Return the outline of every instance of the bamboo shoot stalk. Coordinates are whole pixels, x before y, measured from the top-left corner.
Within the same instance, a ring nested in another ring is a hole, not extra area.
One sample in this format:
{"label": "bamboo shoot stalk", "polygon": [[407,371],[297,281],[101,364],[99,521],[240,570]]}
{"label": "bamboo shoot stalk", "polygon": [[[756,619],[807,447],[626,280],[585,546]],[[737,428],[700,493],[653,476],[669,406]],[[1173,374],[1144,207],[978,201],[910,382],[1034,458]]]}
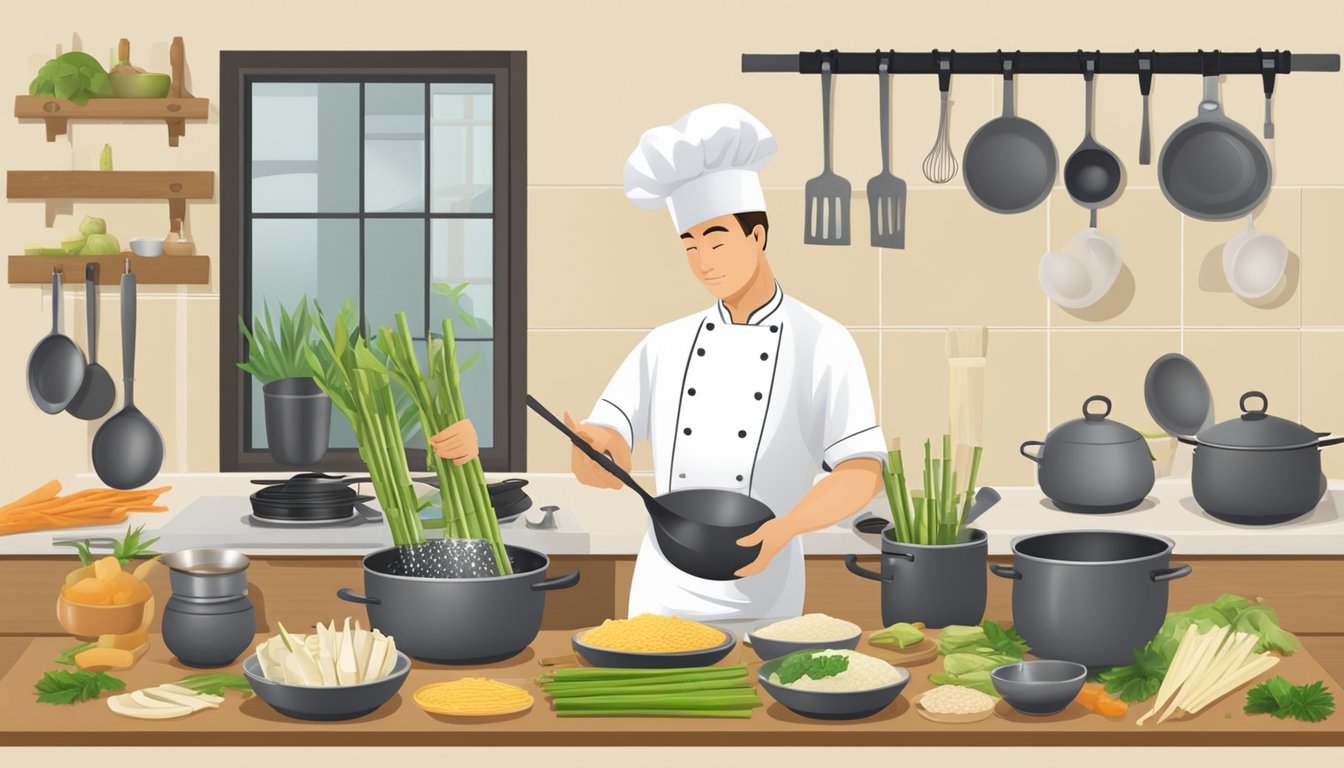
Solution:
{"label": "bamboo shoot stalk", "polygon": [[573,667],[553,669],[538,676],[538,682],[542,684],[557,683],[570,683],[582,681],[645,680],[655,679],[665,681],[675,678],[690,680],[704,680],[722,677],[746,677],[747,670],[744,663],[731,666],[701,667],[688,667],[657,669],[611,668],[601,667]]}
{"label": "bamboo shoot stalk", "polygon": [[1277,664],[1281,659],[1268,653],[1262,653],[1245,665],[1234,671],[1216,686],[1192,703],[1188,711],[1192,714],[1197,713],[1229,693],[1237,689],[1266,672]]}
{"label": "bamboo shoot stalk", "polygon": [[942,447],[943,469],[942,481],[940,485],[939,510],[939,520],[945,520],[949,514],[951,507],[951,499],[955,494],[955,487],[953,479],[953,460],[951,435],[946,433],[943,437]]}
{"label": "bamboo shoot stalk", "polygon": [[[1217,627],[1201,638],[1201,644],[1191,662],[1190,670],[1182,685],[1192,680],[1197,680],[1208,668],[1212,662],[1216,651],[1226,636],[1230,628],[1226,627]],[[1157,724],[1161,724],[1175,713],[1180,702],[1180,693],[1179,689],[1164,711],[1158,716]]]}
{"label": "bamboo shoot stalk", "polygon": [[1237,633],[1231,635],[1218,650],[1213,661],[1209,666],[1205,674],[1199,678],[1191,681],[1184,686],[1176,702],[1177,709],[1189,712],[1193,703],[1216,686],[1230,673],[1244,664],[1258,638]]}
{"label": "bamboo shoot stalk", "polygon": [[976,446],[973,450],[970,473],[963,503],[959,527],[964,527],[967,523],[967,518],[973,504],[982,453],[982,446]]}
{"label": "bamboo shoot stalk", "polygon": [[1178,644],[1176,652],[1161,683],[1152,708],[1137,720],[1136,725],[1142,725],[1160,709],[1176,691],[1184,680],[1186,669],[1187,660],[1195,650],[1195,638],[1199,638],[1198,629],[1193,623],[1186,630]]}
{"label": "bamboo shoot stalk", "polygon": [[630,710],[571,710],[557,711],[556,716],[560,718],[601,717],[653,717],[664,718],[668,717],[701,718],[744,719],[752,717],[752,709],[702,710],[666,710],[632,709]]}
{"label": "bamboo shoot stalk", "polygon": [[901,503],[895,477],[890,468],[890,458],[888,464],[882,470],[884,488],[892,518],[896,539],[900,541],[907,541],[904,526],[905,517],[904,512],[901,508]]}
{"label": "bamboo shoot stalk", "polygon": [[906,542],[913,543],[914,520],[913,515],[913,504],[909,493],[904,470],[903,457],[900,438],[892,440],[891,449],[892,464],[896,475],[897,488],[901,504],[902,510],[905,516]]}

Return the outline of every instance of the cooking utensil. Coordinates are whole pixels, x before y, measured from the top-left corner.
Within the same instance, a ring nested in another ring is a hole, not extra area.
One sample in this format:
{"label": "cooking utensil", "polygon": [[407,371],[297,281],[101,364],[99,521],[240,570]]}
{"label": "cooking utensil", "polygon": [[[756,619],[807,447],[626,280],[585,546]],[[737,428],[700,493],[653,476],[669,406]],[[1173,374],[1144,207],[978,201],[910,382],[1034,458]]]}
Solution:
{"label": "cooking utensil", "polygon": [[247,593],[247,570],[251,560],[240,551],[214,548],[196,548],[169,553],[160,557],[161,563],[169,568],[170,584],[174,594],[196,598],[214,598],[231,597]]}
{"label": "cooking utensil", "polygon": [[1017,711],[1034,716],[1049,716],[1063,711],[1075,699],[1085,683],[1088,675],[1088,668],[1077,662],[1037,659],[1003,665],[991,670],[990,677],[995,690]]}
{"label": "cooking utensil", "polygon": [[109,412],[115,399],[115,386],[108,371],[97,362],[98,318],[98,291],[97,284],[100,266],[95,262],[86,264],[86,325],[88,341],[88,361],[80,388],[67,407],[68,412],[82,420],[97,420]]}
{"label": "cooking utensil", "polygon": [[1150,95],[1153,75],[1152,70],[1152,58],[1148,55],[1138,54],[1138,64],[1140,87],[1142,98],[1142,116],[1139,152],[1139,165],[1147,165],[1151,163],[1150,113]]}
{"label": "cooking utensil", "polygon": [[142,486],[151,480],[161,469],[164,452],[163,438],[153,423],[134,406],[133,393],[136,324],[136,278],[130,271],[128,260],[121,282],[121,310],[123,357],[123,408],[99,427],[92,444],[92,461],[98,477],[110,487],[125,490]]}
{"label": "cooking utensil", "polygon": [[[1051,430],[1044,442],[1032,440],[1022,443],[1019,453],[1037,464],[1038,483],[1042,491],[1056,506],[1065,511],[1083,513],[1109,513],[1131,509],[1142,502],[1154,485],[1155,473],[1145,438],[1130,426],[1107,419],[1112,410],[1111,400],[1103,395],[1093,395],[1085,400],[1082,408],[1083,418],[1068,421]],[[1088,407],[1095,403],[1104,404],[1104,412],[1091,412]],[[1027,449],[1034,446],[1040,449],[1039,456],[1028,453]]]}
{"label": "cooking utensil", "polygon": [[733,632],[718,626],[713,627],[725,634],[724,640],[711,648],[680,652],[646,653],[608,649],[595,646],[583,642],[582,637],[590,629],[585,629],[575,633],[571,641],[574,651],[587,662],[595,667],[650,669],[665,669],[710,666],[725,658],[737,645],[737,638]]}
{"label": "cooking utensil", "polygon": [[255,654],[247,655],[242,664],[242,670],[258,697],[282,715],[296,719],[314,721],[330,721],[349,720],[373,713],[396,695],[404,683],[411,668],[411,662],[405,653],[397,651],[397,659],[391,672],[387,677],[356,685],[322,686],[293,685],[265,679]]}
{"label": "cooking utensil", "polygon": [[1094,210],[1111,202],[1119,193],[1123,180],[1123,170],[1116,154],[1097,142],[1092,133],[1094,118],[1094,79],[1096,59],[1085,54],[1084,70],[1085,90],[1085,132],[1081,143],[1064,164],[1064,178],[1066,189],[1073,200],[1081,206]]}
{"label": "cooking utensil", "polygon": [[1101,300],[1112,288],[1121,270],[1120,244],[1117,238],[1096,228],[1097,212],[1094,207],[1090,212],[1090,226],[1071,237],[1060,250],[1045,253],[1038,266],[1038,280],[1043,290],[1052,301],[1067,309],[1081,309],[1091,306]]}
{"label": "cooking utensil", "polygon": [[1085,530],[1029,535],[1012,540],[1013,567],[990,564],[990,571],[1001,578],[1012,579],[1012,616],[1014,626],[1037,657],[1072,661],[1092,667],[1108,667],[1133,663],[1133,651],[1153,638],[1165,619],[1168,601],[1168,582],[1190,574],[1190,565],[1170,566],[1173,541],[1160,536],[1112,531]]}
{"label": "cooking utensil", "polygon": [[850,209],[851,183],[832,171],[832,117],[831,66],[829,61],[823,60],[821,67],[824,159],[823,173],[805,183],[806,206],[804,242],[808,244],[827,245],[848,245],[850,241]]}
{"label": "cooking utensil", "polygon": [[1012,60],[1005,60],[1004,65],[1003,115],[986,123],[973,135],[964,153],[963,174],[968,190],[977,203],[994,212],[1008,214],[1025,212],[1037,206],[1048,197],[1056,177],[1057,155],[1049,136],[1035,123],[1014,115]]}
{"label": "cooking utensil", "polygon": [[765,504],[744,494],[719,489],[699,489],[676,491],[656,497],[650,494],[608,456],[599,452],[565,425],[529,394],[525,403],[545,420],[568,437],[586,455],[640,495],[650,516],[659,549],[669,562],[684,572],[702,579],[726,581],[738,578],[734,572],[754,561],[761,546],[744,547],[737,545],[737,540],[753,532],[775,516]]}
{"label": "cooking utensil", "polygon": [[1272,119],[1272,105],[1276,74],[1275,56],[1266,54],[1258,50],[1261,55],[1262,69],[1262,79],[1264,87],[1265,101],[1263,134],[1264,139],[1274,139],[1274,125]]}
{"label": "cooking utensil", "polygon": [[760,668],[758,678],[761,686],[778,702],[794,713],[807,718],[825,720],[851,720],[869,717],[882,711],[895,701],[910,681],[910,672],[904,667],[892,665],[902,676],[898,682],[879,688],[850,692],[797,690],[770,682],[770,678],[788,658],[787,656],[766,661]]}
{"label": "cooking utensil", "polygon": [[1253,214],[1247,214],[1247,225],[1245,230],[1233,238],[1224,246],[1222,262],[1225,276],[1233,292],[1241,298],[1252,301],[1263,298],[1276,290],[1284,275],[1288,259],[1288,248],[1278,237],[1254,228]]}
{"label": "cooking utensil", "polygon": [[950,57],[939,59],[940,118],[935,144],[923,162],[923,173],[930,182],[938,184],[947,183],[955,177],[958,170],[958,162],[950,147],[949,126],[949,96],[951,69]]}
{"label": "cooking utensil", "polygon": [[371,626],[395,638],[398,648],[419,660],[445,664],[483,664],[514,657],[532,643],[540,629],[546,591],[570,588],[580,581],[578,570],[555,578],[544,577],[550,559],[540,552],[506,544],[506,549],[514,571],[512,575],[465,579],[413,578],[390,575],[388,569],[400,556],[395,546],[373,552],[362,559],[365,596],[342,587],[336,594],[342,600],[366,605]]}
{"label": "cooking utensil", "polygon": [[1157,358],[1146,374],[1144,387],[1145,403],[1150,414],[1160,427],[1173,436],[1197,434],[1214,423],[1214,411],[1211,391],[1207,382],[1192,360],[1179,353],[1169,353]]}
{"label": "cooking utensil", "polygon": [[60,327],[62,297],[61,290],[61,271],[57,267],[52,274],[52,331],[39,342],[30,355],[27,368],[28,386],[31,397],[41,410],[49,414],[55,414],[64,410],[77,395],[84,381],[86,362],[83,354],[73,340],[63,334]]}
{"label": "cooking utensil", "polygon": [[881,582],[881,607],[884,627],[900,622],[923,622],[926,626],[936,628],[952,624],[967,625],[979,624],[984,614],[987,585],[983,569],[988,553],[988,537],[982,529],[967,528],[962,531],[960,543],[948,545],[919,545],[897,542],[884,532],[881,543],[882,552],[880,573],[860,566],[855,555],[847,555],[845,565],[851,573],[864,578]]}
{"label": "cooking utensil", "polygon": [[880,173],[868,181],[867,191],[870,213],[870,238],[872,247],[903,249],[905,244],[905,215],[907,186],[905,181],[890,172],[890,78],[887,59],[883,58],[879,66],[880,140],[882,155],[882,168]]}
{"label": "cooking utensil", "polygon": [[1267,198],[1272,182],[1272,169],[1266,148],[1251,132],[1225,115],[1220,104],[1217,74],[1204,76],[1204,93],[1197,116],[1184,124],[1171,135],[1163,146],[1158,161],[1159,184],[1164,194],[1174,207],[1192,217],[1211,221],[1235,219],[1250,213]]}
{"label": "cooking utensil", "polygon": [[863,633],[859,632],[852,637],[838,640],[817,642],[789,641],[764,638],[751,633],[746,636],[753,650],[762,660],[768,660],[805,650],[842,649],[855,650]]}
{"label": "cooking utensil", "polygon": [[229,665],[248,648],[257,630],[254,607],[247,595],[246,569],[251,561],[237,550],[202,548],[171,553],[161,558],[170,569],[169,577],[173,592],[164,610],[162,622],[163,643],[183,665],[210,668]]}

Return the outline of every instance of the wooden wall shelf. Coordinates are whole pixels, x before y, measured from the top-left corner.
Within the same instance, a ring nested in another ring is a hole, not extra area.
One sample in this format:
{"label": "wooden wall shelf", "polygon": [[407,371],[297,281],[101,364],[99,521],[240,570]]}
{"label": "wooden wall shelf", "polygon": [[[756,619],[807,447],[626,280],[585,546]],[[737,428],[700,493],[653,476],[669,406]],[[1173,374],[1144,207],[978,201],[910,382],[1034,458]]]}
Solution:
{"label": "wooden wall shelf", "polygon": [[210,171],[115,171],[9,171],[7,175],[7,198],[19,199],[167,199],[169,203],[169,221],[185,219],[186,199],[212,199],[214,190],[214,173]]}
{"label": "wooden wall shelf", "polygon": [[178,139],[185,131],[185,119],[208,119],[209,100],[204,98],[173,98],[147,99],[121,98],[95,98],[82,105],[46,96],[17,95],[15,99],[14,115],[19,118],[44,120],[46,127],[47,142],[54,142],[58,136],[66,134],[68,120],[135,121],[163,120],[169,126],[169,146],[178,146]]}
{"label": "wooden wall shelf", "polygon": [[140,284],[155,285],[208,285],[210,279],[209,256],[178,256],[142,257],[125,252],[115,256],[49,256],[9,255],[8,260],[8,284],[50,284],[53,268],[60,268],[67,277],[67,284],[83,283],[86,263],[96,262],[104,266],[99,271],[99,285],[117,285],[123,272],[126,259],[130,259],[132,271]]}

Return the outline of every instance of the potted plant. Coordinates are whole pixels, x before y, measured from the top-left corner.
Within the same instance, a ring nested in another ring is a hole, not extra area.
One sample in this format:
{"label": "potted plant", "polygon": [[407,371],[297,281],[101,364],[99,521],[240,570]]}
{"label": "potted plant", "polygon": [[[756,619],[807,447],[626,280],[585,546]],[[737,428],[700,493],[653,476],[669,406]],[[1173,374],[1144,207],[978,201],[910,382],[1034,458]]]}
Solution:
{"label": "potted plant", "polygon": [[264,316],[255,318],[250,330],[242,317],[238,318],[239,329],[248,343],[247,358],[237,366],[262,383],[268,449],[274,459],[283,465],[309,466],[321,460],[328,451],[332,405],[331,398],[315,383],[307,355],[313,343],[313,326],[307,298],[303,297],[291,313],[281,305],[279,329],[274,327],[268,303],[264,304]]}

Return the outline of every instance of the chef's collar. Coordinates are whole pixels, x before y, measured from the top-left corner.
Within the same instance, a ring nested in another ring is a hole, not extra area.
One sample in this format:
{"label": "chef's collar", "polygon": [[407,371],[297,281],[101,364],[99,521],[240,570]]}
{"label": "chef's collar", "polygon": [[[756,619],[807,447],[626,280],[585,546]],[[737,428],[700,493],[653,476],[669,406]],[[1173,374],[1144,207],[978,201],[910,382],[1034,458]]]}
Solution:
{"label": "chef's collar", "polygon": [[[769,300],[764,304],[752,311],[747,318],[746,325],[759,325],[776,312],[782,304],[783,294],[777,279],[774,286],[774,292]],[[717,303],[717,309],[722,321],[727,324],[733,324],[732,315],[722,300]]]}

